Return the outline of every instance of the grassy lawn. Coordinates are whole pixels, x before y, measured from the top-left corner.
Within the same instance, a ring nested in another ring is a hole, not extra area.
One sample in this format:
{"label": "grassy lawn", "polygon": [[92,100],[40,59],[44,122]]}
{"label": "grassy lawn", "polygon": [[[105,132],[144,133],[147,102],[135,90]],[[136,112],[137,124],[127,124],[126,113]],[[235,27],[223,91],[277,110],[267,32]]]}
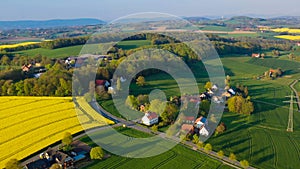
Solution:
{"label": "grassy lawn", "polygon": [[[102,161],[97,161],[90,165],[85,168],[87,169],[110,168],[123,168],[125,169],[134,167],[135,168],[177,168],[196,168],[211,169],[218,168],[227,169],[232,168],[221,163],[202,154],[179,144],[172,149],[162,154],[153,157],[145,158],[127,158],[111,154],[111,157]],[[128,136],[139,138],[144,137],[148,137],[151,135],[136,130],[125,128],[120,127],[116,129],[117,131]],[[80,139],[92,146],[96,146],[88,137],[84,137]]]}

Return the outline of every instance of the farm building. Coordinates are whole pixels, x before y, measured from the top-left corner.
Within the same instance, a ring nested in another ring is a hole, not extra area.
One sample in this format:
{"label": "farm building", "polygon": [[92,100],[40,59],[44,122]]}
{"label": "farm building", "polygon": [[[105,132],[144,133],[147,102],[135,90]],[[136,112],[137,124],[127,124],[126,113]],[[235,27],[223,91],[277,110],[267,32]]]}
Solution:
{"label": "farm building", "polygon": [[142,119],[142,123],[149,126],[154,124],[158,123],[158,116],[155,112],[151,112],[150,111],[146,112]]}

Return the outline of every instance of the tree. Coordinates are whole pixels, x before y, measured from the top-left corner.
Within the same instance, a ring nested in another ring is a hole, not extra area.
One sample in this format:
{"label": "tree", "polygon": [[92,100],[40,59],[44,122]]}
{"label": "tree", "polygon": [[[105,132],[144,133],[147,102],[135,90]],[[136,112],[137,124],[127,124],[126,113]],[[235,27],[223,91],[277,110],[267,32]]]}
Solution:
{"label": "tree", "polygon": [[62,138],[63,147],[64,151],[68,151],[71,150],[71,143],[73,142],[73,138],[71,134],[72,133],[66,132],[64,135],[63,140]]}
{"label": "tree", "polygon": [[224,123],[222,122],[217,126],[216,131],[216,133],[219,134],[223,133],[226,129],[226,127]]}
{"label": "tree", "polygon": [[225,85],[230,87],[230,84],[231,78],[228,74],[225,79]]}
{"label": "tree", "polygon": [[121,81],[119,77],[117,80],[116,88],[118,92],[119,91],[121,90]]}
{"label": "tree", "polygon": [[137,109],[138,105],[137,99],[132,95],[129,95],[126,100],[125,103],[126,105],[133,109]]}
{"label": "tree", "polygon": [[295,58],[295,54],[294,53],[290,53],[288,56],[290,60],[296,59]]}
{"label": "tree", "polygon": [[55,163],[48,169],[62,169],[62,166],[57,163]]}
{"label": "tree", "polygon": [[234,153],[230,153],[229,158],[230,160],[235,161],[236,159],[236,157]]}
{"label": "tree", "polygon": [[221,149],[217,154],[220,158],[223,158],[224,157],[224,153]]}
{"label": "tree", "polygon": [[6,164],[5,169],[21,169],[22,168],[19,161],[16,159],[10,159]]}
{"label": "tree", "polygon": [[[175,121],[176,115],[178,111],[179,111],[177,106],[175,104],[171,103],[167,103],[167,106],[166,104],[164,112],[160,114],[161,118],[163,121],[163,122],[167,123],[171,123],[171,122]],[[164,106],[162,103],[160,106]]]}
{"label": "tree", "polygon": [[96,159],[100,160],[103,159],[104,155],[104,152],[101,147],[97,146],[99,147],[95,147],[91,149],[90,154],[91,159]]}
{"label": "tree", "polygon": [[244,91],[244,97],[246,98],[248,95],[249,93],[247,85],[246,88],[245,86],[243,93]]}
{"label": "tree", "polygon": [[158,126],[157,125],[153,125],[151,128],[151,129],[153,132],[157,132],[158,130]]}
{"label": "tree", "polygon": [[150,102],[149,111],[154,112],[160,115],[164,112],[166,107],[166,103],[161,101],[162,100],[156,99],[155,99]]}
{"label": "tree", "polygon": [[145,79],[143,76],[139,76],[136,80],[136,84],[139,86],[144,86],[146,84]]}
{"label": "tree", "polygon": [[240,165],[244,168],[248,168],[249,166],[249,162],[246,160],[242,160],[241,162],[240,160]]}
{"label": "tree", "polygon": [[204,87],[207,91],[208,90],[212,88],[212,83],[211,82],[207,82]]}
{"label": "tree", "polygon": [[249,115],[254,111],[254,107],[252,101],[251,103],[250,99],[246,99],[241,96],[235,96],[229,99],[228,100],[228,108],[230,112],[238,113],[241,114],[245,114]]}
{"label": "tree", "polygon": [[204,148],[205,151],[208,152],[212,151],[212,145],[208,143],[207,143]]}
{"label": "tree", "polygon": [[9,65],[10,64],[10,60],[8,56],[7,55],[3,55],[0,62],[2,66],[3,65]]}
{"label": "tree", "polygon": [[197,144],[198,149],[200,149],[204,147],[204,143],[201,141],[200,140]]}
{"label": "tree", "polygon": [[194,133],[192,142],[195,144],[197,144],[199,141],[199,137],[196,133],[195,135]]}

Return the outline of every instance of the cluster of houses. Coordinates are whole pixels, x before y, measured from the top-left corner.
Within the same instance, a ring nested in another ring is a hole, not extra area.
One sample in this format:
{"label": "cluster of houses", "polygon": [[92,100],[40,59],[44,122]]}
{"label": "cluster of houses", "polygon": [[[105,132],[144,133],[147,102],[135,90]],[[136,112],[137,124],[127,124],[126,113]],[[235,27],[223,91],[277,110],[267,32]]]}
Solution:
{"label": "cluster of houses", "polygon": [[205,117],[201,116],[199,118],[195,119],[195,117],[191,116],[188,116],[184,117],[182,126],[181,127],[181,131],[184,131],[185,133],[194,134],[198,134],[202,136],[208,137],[209,133],[208,129],[207,125],[208,127],[207,119]]}
{"label": "cluster of houses", "polygon": [[[217,104],[225,103],[224,102],[224,101],[237,94],[237,91],[230,87],[226,86],[224,90],[220,96],[215,95],[216,91],[220,90],[218,86],[219,85],[215,84],[209,89],[207,89],[207,91],[195,96],[182,96],[181,100],[186,100],[191,103],[195,103],[197,107],[198,106],[199,106],[202,101],[205,100],[209,100]],[[181,127],[181,131],[184,131],[191,134],[195,134],[195,133],[206,137],[209,135],[208,122],[206,118],[202,116],[201,116],[196,119],[192,116],[187,116],[185,117],[184,118],[183,123]]]}
{"label": "cluster of houses", "polygon": [[[69,69],[75,67],[80,67],[84,62],[84,61],[88,59],[91,55],[83,55],[80,57],[71,56],[69,57],[64,59],[64,63],[66,67],[66,69]],[[110,62],[112,59],[112,57],[107,55],[92,55],[92,57],[98,60],[100,59],[101,60],[105,62]]]}
{"label": "cluster of houses", "polygon": [[41,74],[45,73],[47,71],[46,68],[39,63],[32,63],[30,64],[25,64],[21,67],[22,71],[25,75],[31,76],[37,78],[41,76]]}
{"label": "cluster of houses", "polygon": [[75,167],[76,162],[80,161],[86,158],[88,153],[88,151],[89,153],[91,148],[87,145],[79,141],[76,141],[71,144],[75,147],[69,152],[64,152],[60,150],[57,150],[53,148],[49,148],[44,152],[39,155],[37,160],[27,163],[24,168],[27,169],[48,169],[54,164],[58,164],[63,169],[74,169]]}

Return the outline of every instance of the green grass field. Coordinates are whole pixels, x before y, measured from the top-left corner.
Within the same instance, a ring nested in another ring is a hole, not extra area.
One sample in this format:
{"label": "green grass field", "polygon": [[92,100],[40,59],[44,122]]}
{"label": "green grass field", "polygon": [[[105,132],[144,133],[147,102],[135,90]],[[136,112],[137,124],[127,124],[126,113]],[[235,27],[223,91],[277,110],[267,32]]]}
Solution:
{"label": "green grass field", "polygon": [[[227,155],[231,152],[236,154],[238,160],[247,159],[253,167],[261,168],[297,168],[299,165],[300,147],[299,149],[300,141],[300,114],[297,110],[295,104],[294,115],[294,133],[289,133],[286,131],[288,119],[289,105],[282,102],[288,100],[285,96],[290,95],[291,90],[288,85],[295,79],[300,79],[300,66],[298,62],[290,61],[277,58],[253,59],[250,57],[227,57],[221,58],[226,74],[230,74],[232,79],[232,85],[235,86],[238,82],[247,86],[252,100],[255,106],[255,112],[250,116],[239,115],[226,112],[223,115],[222,121],[227,125],[228,130],[223,134],[211,138],[207,141],[212,144],[215,151],[223,150]],[[158,87],[165,92],[167,96],[178,95],[178,89],[174,80],[169,76],[162,74],[158,74],[150,77],[146,77],[147,85],[142,88],[132,84],[133,93],[136,95],[140,93],[146,93]],[[272,80],[257,80],[255,78],[271,68],[277,68],[279,67],[285,71],[285,76]],[[200,73],[195,75],[199,84],[199,89],[203,90],[203,85],[207,80],[204,73]],[[192,70],[197,73],[196,69],[202,69],[196,66],[192,66]],[[207,62],[207,64],[215,65],[214,59]]]}
{"label": "green grass field", "polygon": [[15,52],[14,53],[27,56],[33,57],[39,54],[43,56],[46,56],[52,58],[61,58],[71,56],[75,56],[79,54],[83,46],[84,45],[77,45],[79,46],[74,46],[62,48],[54,49],[48,49],[40,48],[27,50]]}
{"label": "green grass field", "polygon": [[[227,152],[233,152],[237,155],[238,159],[248,159],[252,165],[259,168],[296,168],[299,164],[299,148],[300,126],[298,123],[300,120],[300,115],[295,106],[294,113],[294,132],[290,133],[286,132],[288,119],[289,105],[282,102],[289,99],[284,97],[290,94],[291,89],[288,86],[293,80],[299,78],[299,63],[273,58],[263,59],[252,59],[248,57],[239,58],[235,57],[233,58],[222,58],[223,65],[235,75],[232,78],[234,83],[241,83],[248,86],[249,92],[255,105],[255,112],[249,117],[225,112],[222,119],[228,127],[228,131],[221,135],[208,139],[216,151],[221,149]],[[251,77],[261,74],[270,68],[276,68],[281,67],[290,77],[284,77],[273,80],[255,80]]]}
{"label": "green grass field", "polygon": [[234,29],[223,26],[203,26],[205,27],[201,27],[200,30],[204,30],[215,31],[233,31]]}
{"label": "green grass field", "polygon": [[[159,168],[163,169],[174,168],[193,168],[212,169],[216,168],[220,169],[227,169],[232,168],[220,162],[210,158],[207,156],[198,152],[192,150],[182,145],[177,145],[172,149],[164,153],[157,156],[146,158],[136,158],[138,159],[131,158],[127,158],[119,156],[113,155],[107,159],[100,161],[96,162],[84,168],[89,169],[108,168],[106,169],[115,168],[123,168],[125,169],[134,167],[135,168],[145,168],[143,169],[152,168]],[[152,135],[135,130],[127,128],[123,128],[119,127],[117,131],[125,135],[138,138],[151,136]],[[87,143],[92,146],[97,146],[87,137],[83,137],[81,140]]]}
{"label": "green grass field", "polygon": [[147,40],[132,40],[128,41],[121,41],[117,43],[119,44],[117,44],[119,48],[122,48],[123,50],[127,50],[136,48],[148,45],[151,45],[151,41]]}
{"label": "green grass field", "polygon": [[[14,52],[12,53],[17,54],[33,57],[40,54],[40,55],[45,56],[52,58],[62,58],[70,56],[75,56],[79,55],[84,45],[76,45],[78,46],[73,46],[55,49],[49,49],[41,48],[26,50]],[[133,40],[131,41],[122,41],[118,43],[118,46],[123,49],[126,50],[132,49],[147,45],[151,45],[151,42],[148,40]],[[93,51],[96,51],[98,46],[97,44],[90,44],[85,46],[88,51],[90,47]]]}

